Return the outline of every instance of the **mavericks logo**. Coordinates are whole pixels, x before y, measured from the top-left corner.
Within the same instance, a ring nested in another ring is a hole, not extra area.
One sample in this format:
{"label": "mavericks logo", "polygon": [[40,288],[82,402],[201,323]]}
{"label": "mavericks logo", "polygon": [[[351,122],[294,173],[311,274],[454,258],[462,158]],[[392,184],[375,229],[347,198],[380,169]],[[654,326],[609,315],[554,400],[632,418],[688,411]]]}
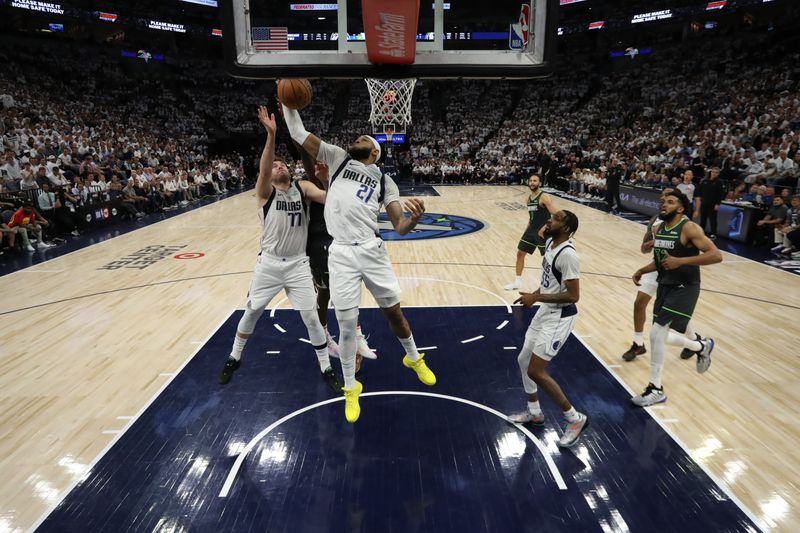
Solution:
{"label": "mavericks logo", "polygon": [[394,231],[393,227],[386,213],[380,213],[379,218],[379,226],[382,239],[387,241],[400,240],[415,240],[445,238],[464,235],[476,232],[484,228],[484,223],[478,220],[459,216],[434,213],[424,213],[413,231],[406,235],[400,235]]}

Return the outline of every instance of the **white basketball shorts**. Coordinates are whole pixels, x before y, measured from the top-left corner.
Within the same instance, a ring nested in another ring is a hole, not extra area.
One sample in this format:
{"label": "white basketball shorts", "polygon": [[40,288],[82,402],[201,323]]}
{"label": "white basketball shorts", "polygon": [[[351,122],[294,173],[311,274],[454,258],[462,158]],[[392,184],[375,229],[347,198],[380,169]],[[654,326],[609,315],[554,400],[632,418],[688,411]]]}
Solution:
{"label": "white basketball shorts", "polygon": [[277,257],[261,253],[259,257],[253,275],[247,301],[248,308],[255,310],[265,308],[281,289],[285,290],[294,310],[313,310],[317,308],[316,292],[309,264],[309,258],[304,254],[291,257]]}
{"label": "white basketball shorts", "polygon": [[391,264],[384,241],[377,237],[363,243],[355,244],[341,244],[334,241],[329,248],[328,266],[330,281],[330,294],[335,308],[343,310],[359,307],[361,299],[361,285],[362,281],[376,300],[383,299],[384,301],[400,303],[400,286]]}
{"label": "white basketball shorts", "polygon": [[567,340],[575,325],[577,318],[577,309],[575,305],[566,306],[561,308],[541,305],[528,327],[525,338],[525,345],[533,347],[533,353],[542,359],[549,361],[556,355]]}
{"label": "white basketball shorts", "polygon": [[642,275],[640,279],[640,285],[638,288],[638,292],[641,292],[650,296],[651,298],[655,296],[657,291],[658,285],[657,280],[658,272],[651,272]]}

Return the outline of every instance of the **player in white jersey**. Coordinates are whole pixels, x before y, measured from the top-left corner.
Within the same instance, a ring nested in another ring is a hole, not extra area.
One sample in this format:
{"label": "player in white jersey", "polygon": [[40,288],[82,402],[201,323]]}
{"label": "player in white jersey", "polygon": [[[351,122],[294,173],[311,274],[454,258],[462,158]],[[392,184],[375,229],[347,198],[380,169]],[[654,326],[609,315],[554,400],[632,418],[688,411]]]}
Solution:
{"label": "player in white jersey", "polygon": [[281,289],[285,290],[293,308],[299,312],[308,330],[310,340],[315,350],[323,379],[336,392],[341,392],[341,384],[336,377],[330,364],[325,334],[316,312],[316,293],[306,253],[308,226],[307,200],[325,203],[326,193],[309,182],[292,182],[290,172],[284,162],[274,160],[276,123],[273,116],[262,105],[259,109],[259,120],[267,131],[268,136],[260,161],[258,178],[255,188],[262,230],[261,239],[261,249],[250,286],[245,312],[238,325],[231,353],[219,378],[220,383],[227,384],[240,364],[242,351],[258,320],[268,304]]}
{"label": "player in white jersey", "polygon": [[376,164],[381,154],[380,144],[373,138],[364,134],[351,144],[348,151],[323,142],[316,136],[306,131],[298,112],[283,106],[283,115],[291,135],[312,157],[328,165],[332,172],[326,198],[324,215],[328,230],[333,239],[329,252],[328,264],[330,280],[330,291],[340,329],[339,345],[344,379],[345,413],[348,422],[354,423],[360,415],[358,397],[364,387],[355,378],[355,359],[357,347],[356,330],[362,280],[381,308],[391,328],[406,351],[402,364],[414,371],[425,385],[434,385],[437,379],[424,360],[424,355],[418,352],[411,330],[400,308],[400,287],[392,268],[384,243],[380,238],[378,228],[378,212],[384,207],[397,234],[406,234],[413,229],[424,212],[422,200],[410,199],[405,202],[411,218],[405,218],[399,199],[399,190],[391,178],[384,175]]}
{"label": "player in white jersey", "polygon": [[[638,356],[647,353],[644,343],[644,326],[646,319],[647,308],[649,303],[656,294],[658,286],[657,279],[657,272],[653,272],[642,275],[634,303],[634,339],[630,348],[622,355],[622,359],[627,362],[633,361]],[[656,213],[649,222],[640,249],[643,254],[648,254],[652,253],[654,238],[657,228],[662,222]],[[690,324],[686,328],[685,336],[690,339],[699,340],[701,336],[694,334]],[[683,359],[689,359],[696,353],[685,347],[679,356]],[[667,194],[674,190],[666,187],[661,193],[660,198],[662,202]]]}
{"label": "player in white jersey", "polygon": [[531,423],[538,426],[544,425],[544,417],[538,401],[538,390],[539,386],[562,410],[568,425],[558,443],[562,447],[569,447],[575,444],[588,423],[588,416],[575,410],[557,382],[547,373],[546,367],[567,341],[577,319],[577,303],[580,296],[579,276],[580,272],[579,259],[570,238],[578,229],[578,220],[573,212],[562,210],[553,214],[545,226],[544,236],[548,239],[542,265],[542,276],[540,286],[534,293],[521,293],[516,302],[528,307],[538,302],[540,306],[530,324],[518,359],[524,388],[528,398],[528,410],[508,416],[508,421],[515,423]]}

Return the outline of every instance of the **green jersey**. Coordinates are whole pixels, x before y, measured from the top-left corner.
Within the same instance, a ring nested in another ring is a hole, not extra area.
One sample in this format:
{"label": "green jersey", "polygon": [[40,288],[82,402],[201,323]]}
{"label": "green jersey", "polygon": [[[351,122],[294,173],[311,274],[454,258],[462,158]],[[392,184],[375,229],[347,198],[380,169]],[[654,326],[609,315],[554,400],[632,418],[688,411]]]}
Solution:
{"label": "green jersey", "polygon": [[699,250],[690,244],[682,244],[680,239],[682,231],[686,223],[690,221],[685,215],[678,223],[671,227],[665,222],[659,225],[655,233],[654,244],[654,259],[658,273],[658,283],[665,285],[695,285],[700,283],[700,268],[696,265],[685,265],[673,270],[667,270],[662,267],[661,262],[668,255],[675,257],[687,257],[699,255]]}
{"label": "green jersey", "polygon": [[536,232],[547,222],[550,217],[550,214],[548,210],[545,206],[540,205],[540,201],[542,196],[542,191],[540,190],[534,195],[529,195],[527,203],[527,207],[529,215],[529,224]]}

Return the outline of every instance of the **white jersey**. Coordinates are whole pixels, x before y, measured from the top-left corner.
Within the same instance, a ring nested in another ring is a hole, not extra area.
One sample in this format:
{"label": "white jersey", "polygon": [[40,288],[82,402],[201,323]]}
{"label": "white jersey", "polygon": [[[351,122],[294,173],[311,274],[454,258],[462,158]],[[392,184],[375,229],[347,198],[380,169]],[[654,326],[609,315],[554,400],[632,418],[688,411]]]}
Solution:
{"label": "white jersey", "polygon": [[330,167],[330,182],[325,204],[324,215],[328,231],[336,242],[348,244],[361,243],[379,236],[378,223],[380,208],[400,199],[398,187],[390,177],[384,175],[376,165],[366,165],[350,158],[345,150],[321,141],[318,159]]}
{"label": "white jersey", "polygon": [[[579,258],[570,239],[553,248],[551,238],[546,241],[546,250],[542,262],[542,276],[539,290],[541,294],[557,294],[566,291],[566,281],[580,278],[580,265]],[[565,303],[561,304],[544,303],[540,304],[548,307],[565,307],[572,304]]]}
{"label": "white jersey", "polygon": [[275,187],[268,201],[258,212],[262,227],[261,242],[261,249],[263,253],[280,257],[290,257],[305,254],[308,229],[308,216],[305,203],[305,197],[297,182],[291,184],[287,191],[283,191]]}

